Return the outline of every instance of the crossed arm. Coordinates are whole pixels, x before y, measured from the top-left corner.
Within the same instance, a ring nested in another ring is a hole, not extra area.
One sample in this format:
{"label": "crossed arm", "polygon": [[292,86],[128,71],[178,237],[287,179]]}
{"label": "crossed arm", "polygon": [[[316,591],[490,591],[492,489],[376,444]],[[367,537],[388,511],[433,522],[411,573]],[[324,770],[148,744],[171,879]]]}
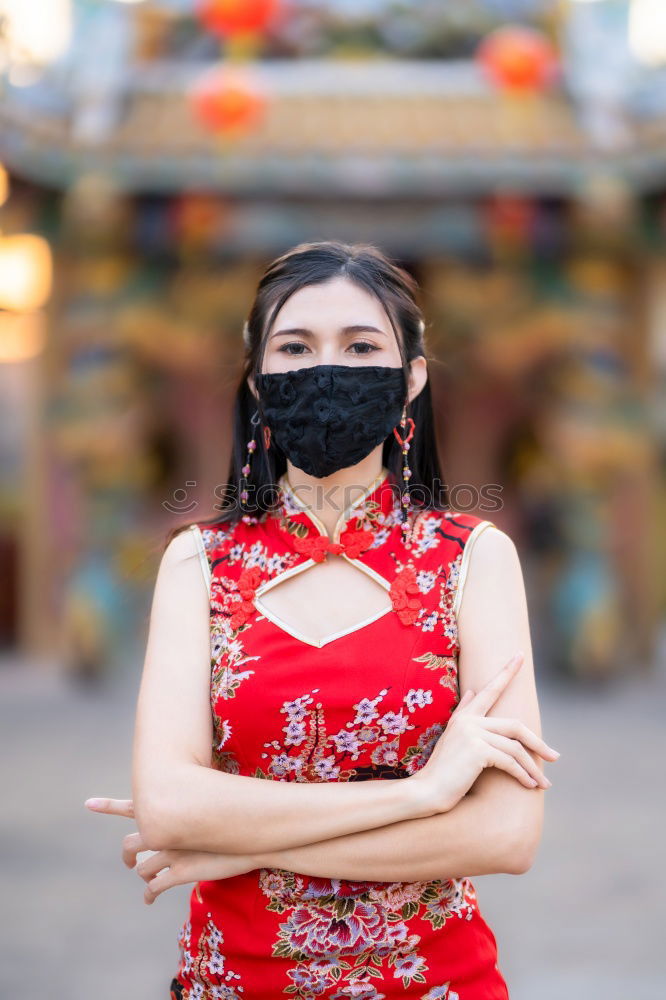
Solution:
{"label": "crossed arm", "polygon": [[[255,867],[279,867],[312,875],[360,880],[405,881],[528,870],[541,834],[543,800],[540,788],[528,789],[504,772],[486,768],[460,803],[447,812],[434,812],[425,784],[416,775],[402,780],[331,783],[284,783],[222,773],[210,768],[211,724],[208,696],[209,664],[208,599],[187,532],[175,538],[164,555],[155,590],[145,667],[137,708],[133,773],[133,792],[137,824],[147,846],[153,850],[176,849],[251,856]],[[458,617],[460,690],[481,688],[518,647],[526,653],[523,666],[488,714],[519,717],[538,735],[540,727],[522,573],[513,542],[499,529],[488,529],[478,537],[470,561],[463,600]]]}

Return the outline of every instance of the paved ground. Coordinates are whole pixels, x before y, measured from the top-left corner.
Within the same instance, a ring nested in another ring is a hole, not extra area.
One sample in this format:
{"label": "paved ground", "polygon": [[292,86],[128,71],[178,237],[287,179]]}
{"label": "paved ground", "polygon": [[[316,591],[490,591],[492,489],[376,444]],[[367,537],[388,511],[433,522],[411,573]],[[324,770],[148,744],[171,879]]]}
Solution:
{"label": "paved ground", "polygon": [[[81,690],[23,664],[0,663],[0,716],[5,752],[2,756],[4,799],[1,816],[2,916],[0,1000],[166,1000],[169,979],[176,965],[176,932],[184,916],[191,886],[169,891],[150,908],[142,902],[142,882],[120,862],[120,838],[133,827],[126,819],[92,815],[81,803],[93,793],[128,797],[135,698],[141,669],[139,654],[99,690]],[[558,765],[551,765],[544,839],[535,865],[527,875],[475,878],[482,910],[497,936],[501,968],[510,985],[512,1000],[651,1000],[666,994],[665,895],[662,858],[664,819],[664,716],[666,705],[666,656],[651,678],[640,681],[629,675],[606,688],[581,691],[538,678],[545,738],[563,753]]]}

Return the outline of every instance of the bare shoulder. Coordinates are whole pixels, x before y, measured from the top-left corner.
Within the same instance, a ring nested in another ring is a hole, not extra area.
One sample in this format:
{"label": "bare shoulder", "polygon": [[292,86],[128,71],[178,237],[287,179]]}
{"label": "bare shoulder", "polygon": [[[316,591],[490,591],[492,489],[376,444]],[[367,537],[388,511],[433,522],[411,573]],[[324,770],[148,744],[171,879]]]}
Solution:
{"label": "bare shoulder", "polygon": [[[198,593],[207,593],[209,575],[207,565],[204,573],[202,565],[206,558],[203,552],[198,526],[186,526],[173,537],[166,545],[162,553],[157,573],[156,590],[164,594],[173,595],[173,599],[178,599],[179,595],[187,596],[188,600],[198,601]],[[204,587],[199,586],[203,582]]]}
{"label": "bare shoulder", "polygon": [[191,555],[197,553],[198,549],[197,534],[200,530],[197,524],[187,526],[178,532],[169,542],[166,546],[163,553],[162,560],[166,565],[177,564]]}
{"label": "bare shoulder", "polygon": [[454,607],[459,620],[465,607],[471,607],[478,611],[481,602],[492,601],[499,604],[512,594],[520,600],[523,589],[523,574],[518,552],[515,543],[508,533],[491,522],[475,519],[475,523],[466,541]]}
{"label": "bare shoulder", "polygon": [[519,558],[516,546],[511,536],[491,522],[480,520],[472,530],[469,541],[473,541],[470,553],[474,553],[475,562],[479,564],[483,562],[486,566],[490,563],[498,562],[502,565],[507,565]]}

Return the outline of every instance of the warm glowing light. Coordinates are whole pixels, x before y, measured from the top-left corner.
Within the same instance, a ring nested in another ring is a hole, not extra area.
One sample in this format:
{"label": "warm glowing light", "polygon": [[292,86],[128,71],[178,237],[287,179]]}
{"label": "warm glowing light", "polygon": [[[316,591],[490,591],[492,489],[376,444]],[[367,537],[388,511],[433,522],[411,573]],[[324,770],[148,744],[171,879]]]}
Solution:
{"label": "warm glowing light", "polygon": [[0,310],[0,363],[8,363],[24,361],[37,356],[44,348],[46,341],[46,334],[47,326],[45,314],[41,312],[27,313],[5,313]]}
{"label": "warm glowing light", "polygon": [[19,234],[4,237],[0,236],[0,308],[20,312],[26,312],[41,308],[49,298],[52,284],[52,259],[50,247],[47,241],[40,236],[29,234]]}
{"label": "warm glowing light", "polygon": [[629,15],[629,43],[633,54],[640,62],[652,66],[657,66],[666,63],[666,3],[662,0],[632,0]]}
{"label": "warm glowing light", "polygon": [[7,171],[4,166],[0,163],[0,205],[4,204],[8,197],[9,193],[9,176]]}
{"label": "warm glowing light", "polygon": [[72,0],[0,0],[0,18],[3,22],[2,41],[10,66],[44,66],[58,58],[67,48],[71,37],[72,15]]}

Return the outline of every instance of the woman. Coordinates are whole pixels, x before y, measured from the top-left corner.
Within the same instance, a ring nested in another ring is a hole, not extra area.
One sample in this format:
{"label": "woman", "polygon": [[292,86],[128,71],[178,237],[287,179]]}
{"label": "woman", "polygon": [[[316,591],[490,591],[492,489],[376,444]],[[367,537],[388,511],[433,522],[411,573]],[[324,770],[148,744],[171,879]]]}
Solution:
{"label": "woman", "polygon": [[101,800],[100,811],[135,816],[139,830],[124,837],[123,860],[133,868],[140,850],[157,852],[137,865],[147,904],[173,885],[194,882],[188,915],[179,933],[180,961],[171,982],[171,998],[318,998],[498,1000],[509,995],[497,962],[496,939],[479,911],[470,875],[528,870],[541,834],[545,777],[538,759],[558,759],[541,738],[522,574],[514,544],[493,522],[448,508],[442,501],[421,315],[413,279],[372,246],[329,242],[301,245],[272,262],[261,280],[244,331],[246,358],[235,407],[234,450],[221,512],[213,521],[185,525],[168,541],[156,582],[136,723],[132,801]]}

